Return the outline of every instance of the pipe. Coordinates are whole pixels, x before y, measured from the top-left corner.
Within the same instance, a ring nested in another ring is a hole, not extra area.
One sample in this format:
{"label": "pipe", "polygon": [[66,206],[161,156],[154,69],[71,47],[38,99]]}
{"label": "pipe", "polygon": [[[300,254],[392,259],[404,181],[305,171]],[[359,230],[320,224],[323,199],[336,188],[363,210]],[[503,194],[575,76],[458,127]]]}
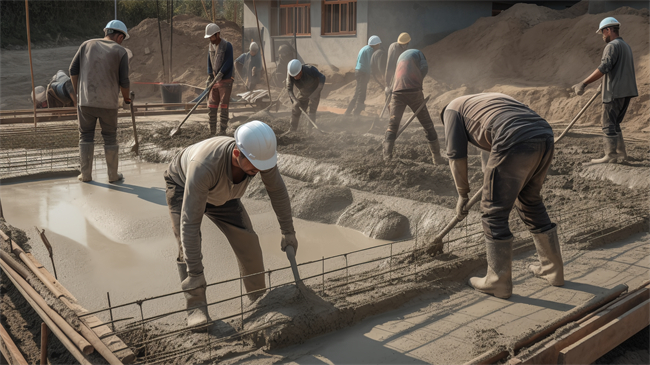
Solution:
{"label": "pipe", "polygon": [[159,39],[161,51],[162,66],[163,72],[163,83],[166,79],[166,71],[164,59],[165,59],[163,49],[163,45],[161,29],[159,13],[159,0],[156,0],[156,9],[158,28]]}
{"label": "pipe", "polygon": [[47,357],[48,355],[48,338],[49,330],[45,322],[41,322],[41,351],[40,364],[43,365],[48,365]]}
{"label": "pipe", "polygon": [[0,351],[7,361],[15,365],[29,365],[3,326],[0,323],[0,341],[5,345],[0,347]]}
{"label": "pipe", "polygon": [[25,0],[26,18],[26,27],[27,33],[28,49],[30,65],[31,81],[32,87],[34,118],[34,128],[37,129],[36,108],[37,103],[36,98],[34,80],[33,65],[31,49],[30,23],[29,22],[29,13],[28,0]]}
{"label": "pipe", "polygon": [[[91,354],[93,347],[75,331],[66,321],[53,311],[28,283],[3,260],[0,260],[0,266],[21,293],[61,342],[82,365],[91,364],[79,349],[83,348]],[[57,325],[57,321],[61,325],[68,329],[61,328]],[[80,342],[82,339],[87,345],[86,347]],[[69,338],[65,334],[74,336],[74,338]],[[48,312],[53,316],[49,317]],[[73,332],[76,336],[72,335]],[[41,304],[38,303],[40,300]]]}
{"label": "pipe", "polygon": [[258,31],[258,36],[260,43],[260,49],[263,61],[265,76],[267,84],[269,99],[272,101],[271,91],[270,86],[267,69],[264,53],[264,46],[262,41],[257,10],[255,0],[253,0],[254,9],[256,18],[256,22]]}

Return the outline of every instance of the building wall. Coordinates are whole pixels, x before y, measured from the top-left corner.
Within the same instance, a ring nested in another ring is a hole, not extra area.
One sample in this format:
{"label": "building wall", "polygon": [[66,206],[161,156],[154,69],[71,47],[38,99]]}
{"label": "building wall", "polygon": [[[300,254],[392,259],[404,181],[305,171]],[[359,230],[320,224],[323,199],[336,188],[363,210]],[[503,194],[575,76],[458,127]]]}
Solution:
{"label": "building wall", "polygon": [[621,7],[625,6],[638,9],[646,8],[647,9],[650,5],[650,1],[589,1],[588,13],[595,14],[607,12],[614,10]]}
{"label": "building wall", "polygon": [[436,42],[455,31],[472,25],[478,18],[492,16],[492,1],[410,1],[404,0],[402,1],[372,1],[368,10],[369,25],[368,30],[368,35],[377,35],[382,39],[383,48],[387,50],[389,45],[397,40],[398,35],[403,32],[408,32],[412,38],[410,48],[420,48]]}

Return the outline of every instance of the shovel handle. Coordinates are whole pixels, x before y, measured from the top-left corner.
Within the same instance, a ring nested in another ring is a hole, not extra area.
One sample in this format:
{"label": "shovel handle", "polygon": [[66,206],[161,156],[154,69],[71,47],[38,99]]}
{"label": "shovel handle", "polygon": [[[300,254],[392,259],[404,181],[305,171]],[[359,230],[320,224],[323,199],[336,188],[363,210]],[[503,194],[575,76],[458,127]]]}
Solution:
{"label": "shovel handle", "polygon": [[286,255],[291,265],[292,272],[295,280],[297,284],[298,283],[302,282],[298,270],[295,257],[295,250],[293,246],[289,245],[285,248]]}
{"label": "shovel handle", "polygon": [[413,120],[426,105],[430,98],[430,94],[424,100],[414,113],[407,121],[404,125],[397,133],[395,138],[397,139],[404,131]]}
{"label": "shovel handle", "polygon": [[[452,229],[460,222],[466,218],[456,215],[434,239],[430,248],[426,251],[430,254],[435,254],[442,251],[442,240],[447,234]],[[482,190],[479,190],[468,202],[466,205],[466,209],[469,211],[482,197]]]}

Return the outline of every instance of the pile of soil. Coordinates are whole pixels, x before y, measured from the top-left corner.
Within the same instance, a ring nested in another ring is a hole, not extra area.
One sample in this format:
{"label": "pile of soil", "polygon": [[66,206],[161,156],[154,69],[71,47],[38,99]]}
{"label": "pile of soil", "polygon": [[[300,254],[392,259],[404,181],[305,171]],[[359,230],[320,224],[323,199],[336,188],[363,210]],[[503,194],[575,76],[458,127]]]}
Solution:
{"label": "pile of soil", "polygon": [[[161,45],[158,30],[158,21],[150,17],[128,31],[131,37],[121,44],[133,52],[133,58],[130,63],[130,79],[132,87],[138,98],[160,98],[160,86],[156,85],[138,84],[138,82],[148,83],[167,82],[164,77],[168,72],[170,64],[169,54],[170,26],[168,22],[161,22],[162,43],[164,58],[164,65],[167,71],[163,71],[163,60],[161,56]],[[206,19],[190,15],[178,15],[173,18],[172,81],[174,83],[183,83],[203,87],[207,75],[206,62],[209,40],[204,38],[205,26],[211,22]],[[221,37],[232,44],[234,57],[238,57],[242,52],[242,30],[236,23],[223,19],[215,22],[221,28]],[[184,93],[184,100],[191,100],[197,95],[193,90]]]}

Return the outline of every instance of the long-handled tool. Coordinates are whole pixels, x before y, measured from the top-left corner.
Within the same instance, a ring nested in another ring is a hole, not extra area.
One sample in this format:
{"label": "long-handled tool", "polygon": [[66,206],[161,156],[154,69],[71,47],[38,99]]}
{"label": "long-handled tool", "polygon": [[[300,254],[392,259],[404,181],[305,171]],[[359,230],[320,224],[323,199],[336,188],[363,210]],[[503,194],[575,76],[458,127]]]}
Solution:
{"label": "long-handled tool", "polygon": [[302,280],[299,273],[295,257],[295,251],[293,246],[288,245],[285,250],[288,260],[289,260],[296,285],[304,298],[315,304],[324,305],[328,305],[328,303],[326,302],[307,287]]}
{"label": "long-handled tool", "polygon": [[206,90],[199,99],[194,106],[188,113],[182,122],[170,132],[170,136],[175,136],[179,134],[181,126],[185,123],[185,122],[191,115],[198,106],[204,99],[208,94],[209,93],[208,91],[212,89],[213,85],[217,82],[217,78],[215,77],[214,79],[209,85],[206,89]]}
{"label": "long-handled tool", "polygon": [[430,95],[424,99],[424,100],[422,104],[417,109],[414,113],[407,121],[402,128],[398,131],[396,135],[396,139],[401,135],[408,126],[419,113],[426,105],[430,97]]}
{"label": "long-handled tool", "polygon": [[41,231],[35,226],[36,231],[38,232],[41,239],[45,246],[48,251],[51,261],[54,273],[55,279],[59,280],[58,279],[54,262],[53,257],[53,250],[51,245],[49,241],[45,235],[45,231],[44,229]]}
{"label": "long-handled tool", "polygon": [[315,129],[324,134],[326,134],[329,132],[326,132],[320,129],[304,110],[303,111],[302,107],[299,107],[299,108],[302,113],[307,119],[314,127]]}
{"label": "long-handled tool", "polygon": [[133,91],[131,91],[130,94],[131,101],[130,106],[131,117],[133,126],[133,130],[135,143],[131,150],[132,152],[136,152],[134,153],[139,156],[139,143],[137,133],[135,118],[134,109],[134,99],[135,95]]}
{"label": "long-handled tool", "polygon": [[556,138],[554,142],[556,143],[560,141],[567,133],[569,130],[586,110],[601,92],[601,89],[602,85],[599,85],[598,89],[597,90],[587,103],[579,112],[573,119],[562,133]]}
{"label": "long-handled tool", "polygon": [[[456,215],[439,234],[435,237],[433,241],[427,249],[427,253],[432,256],[443,252],[443,239],[451,229],[453,229],[456,225],[458,223],[466,218]],[[466,203],[466,209],[469,211],[473,206],[477,202],[481,199],[482,193],[481,189]]]}
{"label": "long-handled tool", "polygon": [[[380,119],[383,117],[384,113],[392,98],[392,92],[387,95],[384,106],[383,107],[378,119]],[[378,120],[376,119],[375,119],[366,133],[368,133],[374,128],[375,122]],[[391,79],[391,84],[392,86],[393,79]]]}

